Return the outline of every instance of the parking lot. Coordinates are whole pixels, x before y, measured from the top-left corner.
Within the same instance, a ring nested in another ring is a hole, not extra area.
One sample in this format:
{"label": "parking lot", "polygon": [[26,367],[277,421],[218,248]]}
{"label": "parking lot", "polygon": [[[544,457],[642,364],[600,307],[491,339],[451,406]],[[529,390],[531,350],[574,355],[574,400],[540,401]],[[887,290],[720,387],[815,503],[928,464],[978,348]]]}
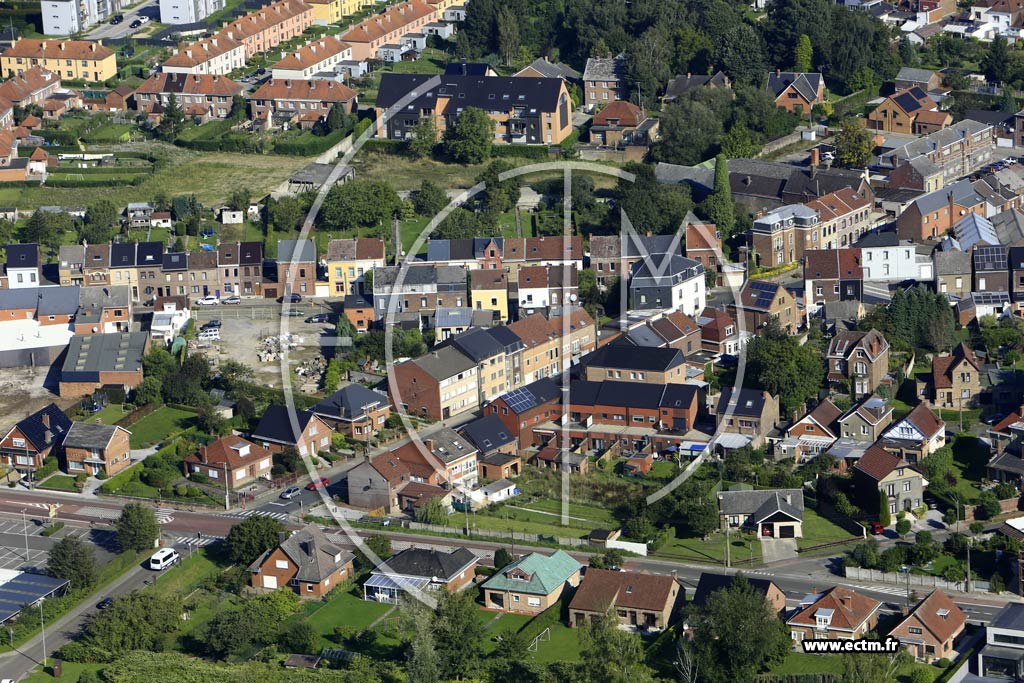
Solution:
{"label": "parking lot", "polygon": [[56,402],[60,407],[65,408],[76,401],[72,399],[62,399],[55,395],[57,372],[51,372],[49,367],[20,367],[16,368],[0,368],[0,414],[10,418],[15,417],[19,419],[39,409],[52,402]]}
{"label": "parking lot", "polygon": [[[293,369],[303,361],[311,359],[320,353],[321,345],[330,346],[334,338],[334,323],[305,323],[305,319],[315,314],[329,309],[325,306],[304,302],[292,305],[293,309],[301,312],[301,316],[281,317],[281,306],[273,302],[260,302],[260,305],[240,305],[234,306],[216,305],[193,308],[195,323],[200,326],[206,322],[215,319],[221,321],[219,341],[203,342],[199,349],[219,361],[231,358],[252,368],[258,383],[273,387],[283,386],[280,361],[262,362],[258,354],[264,348],[263,339],[284,334],[296,335],[299,346],[288,351],[288,365]],[[292,382],[296,378],[293,371]]]}
{"label": "parking lot", "polygon": [[49,537],[41,535],[45,529],[39,516],[32,517],[33,513],[44,513],[41,509],[28,512],[24,520],[16,518],[0,518],[0,569],[14,570],[41,569],[45,568],[50,549],[59,540],[66,537],[77,537],[89,543],[94,547],[98,564],[105,564],[113,557],[116,546],[116,534],[112,530],[98,529],[68,525]]}

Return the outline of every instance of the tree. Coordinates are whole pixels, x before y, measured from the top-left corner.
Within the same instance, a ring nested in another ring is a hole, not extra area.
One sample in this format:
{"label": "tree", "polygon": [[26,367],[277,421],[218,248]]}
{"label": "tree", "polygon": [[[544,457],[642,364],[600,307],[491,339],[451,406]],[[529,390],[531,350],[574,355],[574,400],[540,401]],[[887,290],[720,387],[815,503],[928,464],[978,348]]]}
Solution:
{"label": "tree", "polygon": [[388,181],[378,180],[356,179],[346,183],[333,186],[328,192],[324,200],[319,222],[327,229],[350,230],[361,227],[379,227],[394,217],[401,205],[401,201],[393,186]]}
{"label": "tree", "polygon": [[892,522],[888,497],[885,491],[879,491],[879,506],[878,508],[879,522],[882,526],[886,527],[890,526]]}
{"label": "tree", "polygon": [[245,519],[231,528],[225,541],[229,557],[232,562],[248,566],[265,552],[277,546],[279,542],[279,535],[286,529],[281,522],[273,518],[261,515],[253,515]]}
{"label": "tree", "polygon": [[738,85],[757,85],[761,83],[767,66],[766,52],[764,42],[759,33],[748,24],[738,24],[719,38],[716,43],[714,51],[715,60],[718,66],[729,74]]}
{"label": "tree", "polygon": [[74,223],[69,214],[63,211],[57,212],[44,211],[37,209],[29,219],[23,230],[21,241],[27,243],[37,243],[52,253],[56,253],[63,240],[64,234],[73,229]]}
{"label": "tree", "polygon": [[637,104],[648,105],[657,101],[656,94],[672,76],[671,63],[671,42],[665,30],[659,24],[649,28],[629,45],[626,51],[626,74],[629,84],[637,88]]}
{"label": "tree", "polygon": [[611,610],[603,613],[595,620],[587,621],[580,628],[579,638],[580,644],[580,659],[584,664],[579,669],[579,680],[585,683],[645,683],[654,680],[652,670],[646,665],[643,645],[638,635],[618,629],[618,619]]}
{"label": "tree", "polygon": [[983,520],[992,519],[1000,514],[1001,510],[1000,504],[998,499],[994,492],[990,491],[983,491],[978,499],[979,504],[975,509],[975,518]]}
{"label": "tree", "polygon": [[416,512],[416,517],[417,521],[427,524],[442,526],[446,524],[448,514],[444,506],[439,497],[432,497],[422,504]]}
{"label": "tree", "polygon": [[980,68],[989,82],[1000,83],[1006,83],[1009,79],[1011,57],[1007,39],[999,33],[989,45],[989,50],[980,63]]}
{"label": "tree", "polygon": [[299,621],[291,624],[283,630],[279,637],[279,643],[285,652],[307,654],[319,651],[319,643],[320,637],[314,628],[304,621]]}
{"label": "tree", "polygon": [[153,403],[159,403],[161,399],[162,385],[161,380],[156,377],[145,377],[142,383],[135,389],[134,402],[138,405],[147,405]]}
{"label": "tree", "polygon": [[267,217],[268,223],[275,231],[290,232],[296,229],[303,220],[304,209],[298,197],[285,196],[278,199],[269,200],[267,206]]}
{"label": "tree", "polygon": [[794,71],[800,73],[807,73],[812,71],[813,48],[810,37],[805,34],[801,34],[795,47],[794,54]]}
{"label": "tree", "polygon": [[413,203],[416,213],[422,216],[431,217],[438,215],[449,203],[447,194],[440,186],[428,179],[424,179],[421,183],[420,189],[413,195]]}
{"label": "tree", "polygon": [[485,170],[475,179],[476,184],[483,183],[483,189],[475,196],[481,206],[491,219],[488,220],[496,220],[498,215],[511,210],[519,199],[521,183],[519,177],[513,177],[503,180],[499,180],[500,175],[515,168],[511,163],[503,159],[498,159],[490,162]]}
{"label": "tree", "polygon": [[66,579],[70,581],[70,586],[72,590],[91,587],[97,578],[97,569],[94,551],[92,547],[76,537],[64,537],[52,547],[48,556],[46,568],[49,575],[56,578]]}
{"label": "tree", "polygon": [[720,145],[720,150],[721,154],[728,158],[749,158],[755,156],[760,147],[754,141],[749,129],[742,123],[739,122],[734,124],[725,135],[721,138]]}
{"label": "tree", "polygon": [[846,168],[863,168],[870,162],[873,145],[872,133],[866,129],[863,119],[848,118],[843,121],[841,132],[836,137],[836,159],[839,165]]}
{"label": "tree", "polygon": [[483,110],[473,107],[467,107],[457,118],[454,125],[446,129],[443,140],[445,153],[456,163],[467,164],[480,164],[490,157],[493,140],[494,122]]}
{"label": "tree", "polygon": [[87,626],[83,640],[87,645],[114,654],[135,650],[161,651],[167,638],[174,638],[181,625],[182,605],[179,597],[172,593],[166,594],[149,591],[135,591],[117,598],[108,609],[97,613]]}
{"label": "tree", "polygon": [[406,143],[406,150],[408,154],[414,158],[426,158],[430,156],[437,144],[437,130],[432,118],[428,117],[422,117],[413,129],[412,134]]}
{"label": "tree", "polygon": [[499,569],[506,566],[514,561],[514,557],[509,551],[504,548],[498,548],[494,554],[494,566]]}
{"label": "tree", "polygon": [[841,655],[844,674],[843,679],[844,683],[896,683],[896,671],[906,655],[902,649],[896,654],[866,656],[858,653],[849,653]]}
{"label": "tree", "polygon": [[759,335],[750,340],[746,349],[747,370],[744,380],[748,387],[762,389],[779,397],[782,409],[788,413],[798,409],[809,401],[817,398],[824,379],[824,369],[820,353],[810,345],[801,345],[796,337],[790,336],[777,320],[772,318]]}
{"label": "tree", "polygon": [[514,10],[509,5],[504,5],[499,9],[496,19],[499,50],[505,66],[510,66],[520,50],[520,33],[518,19]]}
{"label": "tree", "polygon": [[721,234],[724,242],[732,237],[736,222],[735,209],[731,193],[727,160],[725,154],[720,154],[716,160],[713,192],[705,200],[704,209],[709,219]]}
{"label": "tree", "polygon": [[484,624],[478,617],[478,610],[472,593],[467,591],[453,594],[443,591],[439,599],[433,625],[436,650],[445,678],[460,678],[471,677],[479,668],[483,655]]}
{"label": "tree", "polygon": [[661,117],[660,130],[661,137],[653,151],[656,160],[671,163],[690,166],[705,160],[722,134],[722,120],[706,105],[691,98],[684,98],[667,105],[664,109]]}
{"label": "tree", "polygon": [[790,647],[788,633],[762,595],[751,587],[745,576],[739,574],[727,589],[714,592],[708,598],[704,612],[698,619],[693,640],[700,668],[707,683],[727,683],[749,680],[767,665],[784,657]]}
{"label": "tree", "polygon": [[248,188],[242,187],[236,187],[229,195],[227,204],[232,210],[246,212],[251,204],[251,193]]}
{"label": "tree", "polygon": [[156,128],[156,133],[159,138],[165,140],[172,140],[177,137],[184,125],[185,117],[174,93],[170,93],[159,123]]}
{"label": "tree", "polygon": [[409,608],[410,620],[413,625],[413,636],[407,651],[407,671],[409,683],[437,683],[441,678],[441,663],[435,640],[435,634],[433,626],[433,613],[420,606],[413,606]]}
{"label": "tree", "polygon": [[247,106],[246,99],[240,95],[233,95],[231,103],[231,107],[227,118],[232,121],[239,121],[245,118],[247,113]]}
{"label": "tree", "polygon": [[84,221],[87,226],[109,229],[118,223],[119,210],[116,204],[112,201],[108,199],[100,199],[88,207],[86,213]]}
{"label": "tree", "polygon": [[140,552],[153,548],[160,533],[160,527],[151,508],[140,503],[129,503],[124,507],[116,525],[118,542],[122,549]]}
{"label": "tree", "polygon": [[436,227],[431,236],[443,239],[463,239],[475,237],[483,233],[484,228],[477,214],[462,207],[457,207]]}
{"label": "tree", "polygon": [[896,527],[896,531],[899,536],[904,537],[908,534],[911,529],[911,522],[907,519],[904,518],[897,521]]}
{"label": "tree", "polygon": [[[669,185],[658,183],[651,165],[630,162],[625,165],[624,170],[635,175],[633,183],[623,178],[619,180],[614,193],[614,197],[620,209],[620,213],[609,212],[609,221],[624,221],[623,214],[641,234],[645,229],[657,234],[668,234],[677,231],[689,212],[694,207],[686,185]],[[609,296],[609,303],[619,303]]]}

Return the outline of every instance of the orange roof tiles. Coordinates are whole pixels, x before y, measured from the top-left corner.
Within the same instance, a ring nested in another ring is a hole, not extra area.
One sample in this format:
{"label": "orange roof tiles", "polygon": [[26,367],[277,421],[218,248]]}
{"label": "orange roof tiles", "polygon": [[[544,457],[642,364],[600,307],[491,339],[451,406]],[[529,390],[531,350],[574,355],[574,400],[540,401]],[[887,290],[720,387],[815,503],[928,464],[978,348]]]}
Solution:
{"label": "orange roof tiles", "polygon": [[286,55],[278,62],[271,67],[271,69],[304,69],[313,66],[334,55],[340,54],[351,49],[349,45],[336,37],[328,35],[313,41]]}
{"label": "orange roof tiles", "polygon": [[91,41],[35,39],[22,38],[15,41],[13,45],[2,53],[2,57],[13,58],[18,58],[92,60],[100,60],[114,56],[114,52],[100,43]]}
{"label": "orange roof tiles", "polygon": [[251,94],[251,98],[257,100],[313,100],[323,102],[346,102],[357,98],[357,93],[343,84],[328,80],[270,79]]}
{"label": "orange roof tiles", "polygon": [[383,38],[393,32],[398,31],[419,20],[431,16],[438,11],[424,0],[407,0],[407,1],[389,8],[385,12],[369,17],[343,35],[342,40],[351,43],[355,42],[362,43],[372,42]]}
{"label": "orange roof tiles", "polygon": [[613,125],[628,126],[636,126],[646,119],[643,109],[634,104],[620,100],[616,100],[605,107],[594,117],[592,125],[599,126]]}

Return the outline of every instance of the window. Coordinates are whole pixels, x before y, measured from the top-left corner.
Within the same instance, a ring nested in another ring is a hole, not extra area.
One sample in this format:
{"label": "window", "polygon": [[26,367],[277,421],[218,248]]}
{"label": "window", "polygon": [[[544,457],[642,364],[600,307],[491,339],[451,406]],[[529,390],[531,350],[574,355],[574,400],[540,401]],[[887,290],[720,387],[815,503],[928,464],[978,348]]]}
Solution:
{"label": "window", "polygon": [[288,569],[289,564],[287,560],[275,560],[275,567],[278,569]]}
{"label": "window", "polygon": [[13,441],[13,446],[17,448],[22,448],[26,447],[26,443],[25,439],[21,438],[15,438],[11,441]]}

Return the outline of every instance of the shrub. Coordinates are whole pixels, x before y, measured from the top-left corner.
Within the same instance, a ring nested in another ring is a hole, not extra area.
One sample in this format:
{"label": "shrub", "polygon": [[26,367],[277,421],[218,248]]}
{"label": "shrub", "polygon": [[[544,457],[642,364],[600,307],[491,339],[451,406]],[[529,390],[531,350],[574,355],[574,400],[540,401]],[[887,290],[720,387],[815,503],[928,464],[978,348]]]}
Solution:
{"label": "shrub", "polygon": [[185,497],[188,491],[188,487],[184,484],[178,484],[174,486],[174,492],[176,496],[181,497]]}
{"label": "shrub", "polygon": [[951,661],[947,658],[940,658],[937,663],[938,668],[945,668],[949,667]]}
{"label": "shrub", "polygon": [[199,472],[194,472],[190,474],[190,479],[198,484],[205,484],[209,482],[209,477],[205,473]]}
{"label": "shrub", "polygon": [[100,471],[96,476],[97,479],[103,481],[107,479],[108,477],[107,473],[104,471]]}
{"label": "shrub", "polygon": [[41,535],[48,537],[53,535],[60,531],[65,525],[63,521],[56,521],[49,526],[41,532]]}

